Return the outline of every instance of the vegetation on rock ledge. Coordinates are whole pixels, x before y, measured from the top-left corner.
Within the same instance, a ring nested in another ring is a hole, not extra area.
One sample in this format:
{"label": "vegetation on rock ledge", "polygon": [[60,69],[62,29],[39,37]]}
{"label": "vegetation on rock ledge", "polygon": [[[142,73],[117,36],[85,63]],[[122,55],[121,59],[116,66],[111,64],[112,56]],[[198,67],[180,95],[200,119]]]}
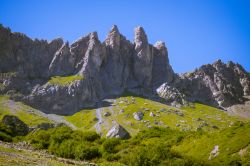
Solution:
{"label": "vegetation on rock ledge", "polygon": [[84,78],[83,76],[79,75],[74,75],[70,76],[55,76],[51,78],[48,82],[53,85],[57,85],[64,86],[68,85],[73,82],[79,80],[83,80]]}

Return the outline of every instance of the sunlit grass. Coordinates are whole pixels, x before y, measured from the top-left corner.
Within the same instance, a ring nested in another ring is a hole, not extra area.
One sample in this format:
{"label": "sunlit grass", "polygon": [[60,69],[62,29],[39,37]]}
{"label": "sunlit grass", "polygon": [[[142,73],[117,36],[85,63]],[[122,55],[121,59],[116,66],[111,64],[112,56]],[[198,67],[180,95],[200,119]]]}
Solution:
{"label": "sunlit grass", "polygon": [[10,100],[8,96],[0,96],[0,121],[4,116],[5,115],[12,115],[16,116],[25,123],[30,126],[34,126],[43,123],[50,123],[51,121],[46,118],[36,114],[36,110],[20,102],[15,102]]}
{"label": "sunlit grass", "polygon": [[97,121],[95,113],[95,110],[87,109],[89,110],[82,110],[70,116],[64,116],[64,117],[67,121],[71,123],[79,129],[82,130],[91,130],[94,126],[94,125]]}
{"label": "sunlit grass", "polygon": [[185,139],[180,145],[173,147],[174,150],[178,152],[197,159],[201,159],[205,161],[208,160],[209,155],[210,153],[213,149],[215,145],[219,145],[219,155],[210,161],[212,163],[217,164],[221,162],[225,163],[225,161],[230,161],[230,160],[233,156],[237,157],[241,157],[239,155],[239,151],[244,148],[248,146],[250,143],[250,123],[245,123],[247,124],[239,125],[235,125],[232,127],[227,128],[222,130],[211,133],[203,133],[202,135],[188,138]]}
{"label": "sunlit grass", "polygon": [[73,75],[71,76],[63,76],[65,77],[61,76],[56,76],[51,78],[48,82],[53,85],[57,85],[64,86],[68,85],[73,82],[79,80],[83,80],[84,78],[83,76],[79,75]]}

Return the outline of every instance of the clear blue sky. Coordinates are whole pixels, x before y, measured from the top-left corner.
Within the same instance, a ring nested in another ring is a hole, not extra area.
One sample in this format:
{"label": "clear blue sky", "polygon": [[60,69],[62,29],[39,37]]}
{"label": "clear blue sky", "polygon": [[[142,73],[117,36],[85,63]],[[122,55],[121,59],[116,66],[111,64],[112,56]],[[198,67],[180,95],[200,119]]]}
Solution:
{"label": "clear blue sky", "polygon": [[101,41],[103,41],[112,25],[117,24],[120,32],[126,36],[129,40],[133,41],[134,27],[139,25],[143,26],[148,36],[149,42],[153,44],[158,40],[165,41],[169,51],[169,56],[170,62],[176,72],[182,72],[191,71],[202,64],[211,63],[218,59],[225,61],[232,60],[241,64],[250,72],[250,0],[164,0],[66,0],[0,0],[0,22],[5,26],[10,27],[12,31],[25,33],[32,38],[46,39],[50,40],[57,37],[62,37],[66,40],[72,42],[81,36],[85,35],[93,31],[97,31]]}

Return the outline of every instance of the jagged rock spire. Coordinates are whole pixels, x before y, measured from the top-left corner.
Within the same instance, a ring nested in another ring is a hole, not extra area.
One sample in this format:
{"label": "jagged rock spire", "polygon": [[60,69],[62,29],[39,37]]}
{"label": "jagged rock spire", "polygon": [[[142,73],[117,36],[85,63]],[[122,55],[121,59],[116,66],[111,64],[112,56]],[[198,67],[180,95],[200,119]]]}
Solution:
{"label": "jagged rock spire", "polygon": [[153,56],[152,50],[152,46],[149,45],[148,42],[146,34],[143,28],[139,26],[135,28],[135,37],[134,41],[135,45],[134,68],[134,72],[136,80],[142,85],[145,86],[150,86],[152,77]]}
{"label": "jagged rock spire", "polygon": [[168,57],[168,53],[167,49],[165,45],[165,42],[161,41],[157,41],[154,46],[155,48],[161,52],[161,55],[166,56],[167,60],[167,64],[169,62]]}
{"label": "jagged rock spire", "polygon": [[107,36],[107,37],[105,41],[106,46],[111,46],[109,47],[116,48],[114,47],[119,48],[120,46],[120,33],[117,26],[115,25],[113,25],[108,35]]}
{"label": "jagged rock spire", "polygon": [[154,47],[160,50],[161,49],[166,47],[165,44],[165,42],[161,41],[157,41],[154,45]]}
{"label": "jagged rock spire", "polygon": [[98,42],[99,43],[101,42],[99,41],[97,32],[91,32],[89,35],[89,45],[90,47]]}
{"label": "jagged rock spire", "polygon": [[148,41],[147,36],[143,28],[144,27],[139,26],[137,27],[136,27],[134,31],[135,33],[134,44],[135,42],[135,48],[136,50],[141,48],[142,47],[146,47],[148,45]]}

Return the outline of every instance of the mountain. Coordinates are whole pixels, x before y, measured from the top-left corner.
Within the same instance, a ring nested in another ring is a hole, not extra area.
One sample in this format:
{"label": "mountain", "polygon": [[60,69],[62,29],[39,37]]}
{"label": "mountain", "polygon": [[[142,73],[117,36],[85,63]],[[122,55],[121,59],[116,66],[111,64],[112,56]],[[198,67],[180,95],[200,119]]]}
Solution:
{"label": "mountain", "polygon": [[174,72],[169,62],[167,49],[164,42],[158,42],[154,45],[149,44],[146,33],[142,27],[135,28],[135,38],[133,43],[129,41],[121,34],[116,26],[112,27],[104,42],[100,42],[96,32],[91,33],[70,44],[59,38],[51,41],[32,39],[20,33],[14,33],[8,28],[0,27],[0,165],[135,165],[212,165],[249,165],[250,159],[250,116],[249,73],[240,65],[232,62],[224,63],[220,60],[210,64],[204,65],[192,72],[178,74]]}
{"label": "mountain", "polygon": [[204,65],[190,73],[180,74],[176,74],[173,70],[169,62],[167,49],[164,43],[160,41],[153,45],[148,43],[147,35],[142,27],[135,28],[134,35],[135,33],[134,42],[130,42],[119,32],[118,28],[114,24],[103,43],[99,41],[97,33],[93,32],[85,36],[70,44],[59,38],[49,42],[45,40],[33,40],[21,33],[12,33],[9,28],[0,27],[0,93],[10,95],[12,99],[23,102],[46,113],[67,114],[71,114],[76,112],[83,108],[96,106],[104,99],[122,95],[129,92],[153,100],[171,104],[176,107],[183,105],[187,105],[191,102],[199,102],[220,108],[226,109],[235,104],[243,102],[245,96],[250,94],[250,78],[248,73],[238,64],[231,62],[225,64],[219,60],[212,64]]}

